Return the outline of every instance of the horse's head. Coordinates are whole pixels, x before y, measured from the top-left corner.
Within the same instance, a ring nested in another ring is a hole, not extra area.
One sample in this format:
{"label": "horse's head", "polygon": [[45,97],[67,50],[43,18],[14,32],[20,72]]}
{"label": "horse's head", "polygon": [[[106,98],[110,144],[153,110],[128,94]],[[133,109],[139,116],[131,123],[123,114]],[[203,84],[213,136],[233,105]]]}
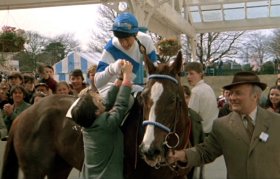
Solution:
{"label": "horse's head", "polygon": [[143,140],[140,146],[140,152],[147,164],[154,167],[166,161],[165,160],[168,150],[173,149],[182,149],[188,141],[188,132],[189,124],[187,118],[187,106],[184,100],[183,88],[182,88],[178,74],[180,73],[182,64],[182,54],[179,52],[176,59],[171,63],[162,63],[155,66],[149,61],[145,59],[145,66],[149,74],[147,83],[142,93],[142,96],[144,108],[143,114],[144,118],[143,124],[145,127],[145,131]]}

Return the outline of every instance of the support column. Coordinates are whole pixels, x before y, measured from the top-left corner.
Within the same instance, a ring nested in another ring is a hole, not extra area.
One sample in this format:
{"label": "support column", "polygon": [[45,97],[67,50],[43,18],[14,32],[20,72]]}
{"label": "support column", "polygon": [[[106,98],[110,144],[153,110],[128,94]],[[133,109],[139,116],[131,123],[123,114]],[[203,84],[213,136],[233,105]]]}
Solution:
{"label": "support column", "polygon": [[196,37],[192,37],[194,38],[190,37],[191,51],[192,49],[191,54],[192,56],[191,61],[197,61],[196,51],[197,45],[197,41]]}

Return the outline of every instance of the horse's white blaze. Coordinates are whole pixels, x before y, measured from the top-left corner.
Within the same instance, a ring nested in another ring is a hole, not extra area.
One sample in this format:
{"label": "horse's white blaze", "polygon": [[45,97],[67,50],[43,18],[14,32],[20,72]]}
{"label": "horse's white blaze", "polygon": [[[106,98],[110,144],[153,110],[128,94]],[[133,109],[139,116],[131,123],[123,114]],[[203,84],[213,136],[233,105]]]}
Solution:
{"label": "horse's white blaze", "polygon": [[[152,87],[151,90],[151,100],[153,101],[153,105],[151,107],[149,115],[149,121],[151,121],[155,122],[156,117],[155,110],[157,102],[159,99],[159,98],[163,92],[163,87],[161,83],[156,82]],[[154,136],[154,127],[153,125],[149,125],[146,127],[146,131],[144,135],[143,142],[144,150],[148,150],[153,141],[155,137]]]}

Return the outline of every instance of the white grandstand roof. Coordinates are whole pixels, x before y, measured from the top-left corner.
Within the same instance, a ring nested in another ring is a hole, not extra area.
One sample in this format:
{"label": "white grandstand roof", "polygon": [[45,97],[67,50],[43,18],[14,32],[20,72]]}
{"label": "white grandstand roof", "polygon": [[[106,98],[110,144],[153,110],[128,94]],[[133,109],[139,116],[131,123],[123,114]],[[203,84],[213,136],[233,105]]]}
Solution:
{"label": "white grandstand roof", "polygon": [[[196,33],[211,32],[234,31],[280,28],[280,0],[123,0],[121,1],[127,3],[132,6],[132,11],[137,6],[139,6],[141,11],[148,13],[152,11],[155,12],[152,16],[149,25],[154,27],[155,32],[162,30],[164,25],[167,30],[169,27],[173,34],[177,34],[184,33],[194,37]],[[101,3],[118,3],[122,0],[64,0],[4,0],[0,2],[0,9],[12,9],[27,8],[71,5]],[[182,16],[174,16],[175,12]]]}

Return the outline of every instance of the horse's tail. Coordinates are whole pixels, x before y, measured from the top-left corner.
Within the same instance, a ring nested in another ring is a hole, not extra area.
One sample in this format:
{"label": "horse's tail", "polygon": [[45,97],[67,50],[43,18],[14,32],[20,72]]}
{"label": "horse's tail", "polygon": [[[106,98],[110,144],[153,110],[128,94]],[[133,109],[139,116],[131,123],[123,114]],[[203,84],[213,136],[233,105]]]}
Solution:
{"label": "horse's tail", "polygon": [[19,169],[18,160],[15,152],[14,143],[14,136],[13,127],[12,127],[9,133],[8,139],[7,141],[5,150],[3,159],[2,174],[1,179],[17,179],[18,177],[18,173]]}

